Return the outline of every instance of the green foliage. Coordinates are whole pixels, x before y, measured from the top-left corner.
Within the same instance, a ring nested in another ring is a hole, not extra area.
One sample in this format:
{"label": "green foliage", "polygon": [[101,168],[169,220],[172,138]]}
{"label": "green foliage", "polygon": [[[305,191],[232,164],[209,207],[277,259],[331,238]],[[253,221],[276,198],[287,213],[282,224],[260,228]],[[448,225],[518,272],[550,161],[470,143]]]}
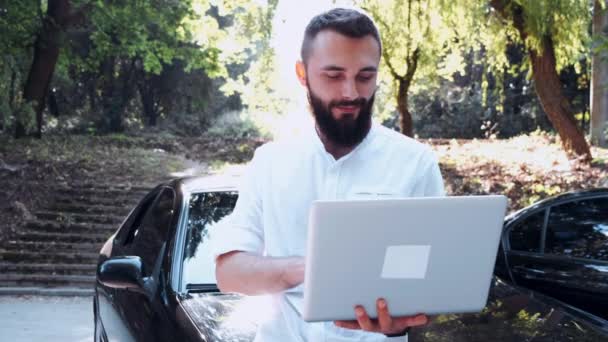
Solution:
{"label": "green foliage", "polygon": [[[205,1],[137,1],[115,2],[110,5],[102,1],[97,1],[89,16],[93,28],[90,37],[94,47],[86,58],[86,65],[95,70],[109,55],[130,59],[134,58],[141,61],[144,70],[149,73],[158,74],[162,71],[163,64],[171,64],[174,59],[187,60],[189,68],[205,68],[216,74],[221,75],[222,71],[217,59],[218,51],[214,45],[218,39],[218,26],[214,19],[194,10],[200,8],[205,11],[209,9],[210,4]],[[197,36],[192,31],[195,25],[203,26],[206,34]]]}
{"label": "green foliage", "polygon": [[530,205],[535,203],[542,199],[554,196],[564,191],[559,185],[546,185],[541,183],[531,184],[530,193],[528,197],[521,199],[525,201],[525,205]]}
{"label": "green foliage", "polygon": [[546,35],[551,37],[555,43],[555,47],[558,71],[569,65],[575,64],[580,73],[579,61],[587,53],[590,41],[589,28],[591,16],[589,1],[585,0],[519,0],[515,1],[523,8],[525,15],[525,28],[528,36],[525,42],[527,47],[542,53],[541,38]]}
{"label": "green foliage", "polygon": [[39,18],[41,9],[36,1],[5,1],[0,4],[0,49],[0,114],[5,130],[9,131],[17,120],[25,125],[26,130],[34,127],[35,116],[31,104],[25,104],[22,98],[21,89],[26,76],[30,61],[27,51],[33,46],[37,31],[41,25]]}
{"label": "green foliage", "polygon": [[412,85],[412,92],[416,93],[429,90],[436,86],[441,79],[451,80],[455,73],[464,74],[464,55],[467,51],[464,47],[466,33],[455,30],[450,17],[445,15],[445,7],[440,0],[393,0],[389,1],[371,0],[361,0],[354,2],[368,12],[378,25],[383,45],[383,56],[380,77],[380,83],[389,90],[384,90],[382,100],[388,103],[381,109],[379,116],[384,118],[396,107],[397,77],[406,75],[412,66],[411,60],[416,50],[419,54],[418,62]]}
{"label": "green foliage", "polygon": [[229,138],[253,138],[260,137],[261,133],[255,123],[250,117],[234,112],[228,112],[218,118],[208,130],[207,134],[213,137],[213,136]]}
{"label": "green foliage", "polygon": [[263,125],[261,116],[267,117],[272,116],[277,116],[284,113],[289,101],[281,91],[281,81],[277,67],[277,57],[274,49],[270,44],[272,37],[272,22],[279,0],[269,0],[266,8],[260,7],[242,16],[239,21],[240,29],[246,36],[251,37],[257,42],[251,48],[253,59],[250,64],[247,72],[230,79],[222,87],[222,91],[227,94],[239,94],[245,109],[247,120],[253,120],[260,129]]}
{"label": "green foliage", "polygon": [[3,54],[14,55],[23,53],[23,49],[33,45],[36,33],[41,25],[39,17],[42,10],[38,1],[3,1],[0,5],[0,33],[0,50]]}
{"label": "green foliage", "polygon": [[525,33],[525,38],[523,42],[511,15],[505,18],[490,6],[490,0],[458,0],[445,2],[451,12],[466,14],[458,27],[464,26],[469,34],[468,39],[483,47],[487,54],[487,68],[496,75],[519,72],[518,68],[523,68],[530,71],[528,55],[520,66],[509,63],[506,53],[508,46],[514,44],[523,44],[526,48],[542,54],[542,37],[550,37],[554,44],[558,72],[569,66],[574,66],[579,74],[583,72],[589,51],[590,38],[589,31],[591,16],[590,6],[588,0],[504,0],[507,13],[512,13],[515,6],[519,6],[523,12],[523,25]]}

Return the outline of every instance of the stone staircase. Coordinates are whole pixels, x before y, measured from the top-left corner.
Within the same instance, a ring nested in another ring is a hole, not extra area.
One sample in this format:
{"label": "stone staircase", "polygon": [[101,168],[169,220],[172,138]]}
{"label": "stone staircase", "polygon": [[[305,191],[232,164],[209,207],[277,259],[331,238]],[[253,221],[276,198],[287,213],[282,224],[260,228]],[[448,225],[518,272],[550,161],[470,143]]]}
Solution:
{"label": "stone staircase", "polygon": [[35,218],[29,221],[14,235],[0,247],[0,294],[92,294],[99,250],[108,237],[114,233],[129,212],[152,187],[144,186],[132,186],[128,184],[72,184],[52,190],[54,201],[42,209],[34,213]]}

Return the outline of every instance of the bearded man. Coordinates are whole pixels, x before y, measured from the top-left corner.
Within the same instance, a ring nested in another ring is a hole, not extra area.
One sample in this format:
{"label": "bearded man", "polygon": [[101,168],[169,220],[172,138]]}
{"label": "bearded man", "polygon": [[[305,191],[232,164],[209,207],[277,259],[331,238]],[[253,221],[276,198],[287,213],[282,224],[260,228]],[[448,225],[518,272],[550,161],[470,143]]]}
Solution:
{"label": "bearded man", "polygon": [[390,304],[380,297],[377,302],[378,319],[371,319],[363,306],[353,307],[356,320],[314,323],[305,323],[285,300],[284,292],[301,284],[304,279],[304,258],[309,208],[313,200],[338,200],[358,198],[363,195],[374,195],[402,197],[444,196],[444,188],[436,157],[429,147],[373,122],[372,113],[382,46],[377,28],[368,16],[356,10],[337,8],[314,17],[307,26],[301,48],[301,60],[296,63],[297,78],[306,89],[315,125],[304,137],[269,142],[257,149],[248,167],[234,212],[218,232],[215,245],[217,283],[221,291],[255,295],[270,295],[277,314],[259,327],[255,341],[405,341],[408,328],[426,324],[428,318],[423,314],[406,317],[393,317],[390,313]]}

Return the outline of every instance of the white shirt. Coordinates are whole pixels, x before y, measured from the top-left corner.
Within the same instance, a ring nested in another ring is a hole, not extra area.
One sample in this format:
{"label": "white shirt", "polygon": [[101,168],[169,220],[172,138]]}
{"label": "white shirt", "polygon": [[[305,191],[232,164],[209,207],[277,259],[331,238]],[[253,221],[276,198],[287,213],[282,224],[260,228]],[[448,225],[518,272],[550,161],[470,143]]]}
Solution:
{"label": "white shirt", "polygon": [[[307,236],[307,222],[310,204],[315,200],[349,199],[367,197],[405,197],[444,196],[444,187],[437,160],[430,147],[382,126],[374,124],[365,138],[353,151],[336,161],[326,150],[313,127],[302,137],[271,142],[259,147],[254,154],[239,190],[239,197],[233,213],[214,233],[212,245],[216,256],[232,251],[244,251],[272,257],[304,256]],[[319,323],[305,323],[284,299],[281,293],[269,298],[277,309],[273,318],[262,324],[257,333],[256,341],[332,341],[404,341],[404,337],[388,338],[384,335],[340,328],[331,322]]]}

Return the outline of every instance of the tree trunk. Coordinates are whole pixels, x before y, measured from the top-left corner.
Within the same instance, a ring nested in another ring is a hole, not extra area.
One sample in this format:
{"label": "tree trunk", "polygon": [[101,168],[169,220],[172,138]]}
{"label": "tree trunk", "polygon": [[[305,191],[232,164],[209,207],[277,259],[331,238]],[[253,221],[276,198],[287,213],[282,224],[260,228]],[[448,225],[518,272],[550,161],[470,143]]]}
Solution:
{"label": "tree trunk", "polygon": [[144,122],[147,127],[155,127],[157,124],[158,114],[157,107],[155,104],[155,93],[153,81],[152,79],[147,77],[144,75],[141,80],[138,84],[138,88],[143,108],[143,116]]}
{"label": "tree trunk", "polygon": [[[106,133],[111,132],[117,133],[125,131],[124,118],[125,111],[133,96],[133,84],[134,60],[122,60],[115,56],[109,56],[102,64],[103,83],[102,90],[102,101],[103,111],[101,123],[101,130]],[[117,64],[118,66],[118,75],[116,78]]]}
{"label": "tree trunk", "polygon": [[401,133],[409,137],[413,137],[413,123],[412,116],[409,110],[409,90],[416,72],[420,55],[420,49],[418,46],[408,58],[407,56],[407,72],[403,77],[396,74],[395,70],[391,64],[390,68],[393,75],[397,80],[399,84],[397,98],[398,110],[400,114],[400,127]]}
{"label": "tree trunk", "polygon": [[157,124],[158,113],[157,112],[154,103],[154,97],[150,89],[142,89],[146,86],[142,86],[140,89],[140,94],[143,107],[145,123],[147,127],[155,127]]}
{"label": "tree trunk", "polygon": [[563,95],[562,86],[556,67],[556,62],[553,43],[551,37],[545,36],[543,39],[543,50],[542,55],[533,50],[529,50],[533,72],[534,86],[544,111],[548,115],[549,119],[561,138],[563,148],[571,158],[581,158],[583,161],[590,162],[592,158],[590,150],[583,133],[579,128],[574,117],[568,99]]}
{"label": "tree trunk", "polygon": [[[45,101],[49,86],[59,54],[59,38],[62,30],[67,21],[70,10],[70,5],[69,0],[48,0],[47,13],[42,26],[42,30],[38,34],[35,42],[33,59],[24,88],[24,100],[32,104],[36,117],[36,131],[34,135],[40,139],[43,120],[43,111],[46,105]],[[19,138],[27,133],[22,121],[17,119],[16,137]]]}
{"label": "tree trunk", "polygon": [[[561,138],[563,148],[570,158],[579,158],[583,161],[590,162],[592,158],[589,146],[582,132],[577,125],[568,100],[563,94],[561,81],[557,72],[554,45],[551,36],[545,35],[542,40],[541,52],[528,48],[528,54],[531,60],[535,89],[544,111]],[[491,0],[490,4],[503,18],[512,20],[513,24],[520,34],[521,40],[525,42],[528,35],[525,29],[525,16],[523,8],[510,0]]]}
{"label": "tree trunk", "polygon": [[[592,52],[592,66],[591,97],[590,101],[591,107],[591,120],[590,125],[591,143],[601,147],[608,147],[608,141],[606,136],[608,128],[608,51],[596,51]],[[603,36],[605,40],[608,39],[608,0],[595,0],[593,18],[593,34],[594,38]],[[604,1],[605,10],[602,10],[600,1]]]}
{"label": "tree trunk", "polygon": [[102,74],[102,95],[101,100],[103,109],[100,128],[104,133],[113,132],[122,132],[123,128],[121,114],[119,108],[119,103],[116,88],[115,68],[116,58],[112,56],[105,58],[101,66]]}
{"label": "tree trunk", "polygon": [[47,104],[48,102],[48,107],[49,113],[53,116],[57,118],[60,116],[59,107],[55,93],[51,90],[49,92],[48,99]]}
{"label": "tree trunk", "polygon": [[6,124],[6,120],[10,112],[14,112],[14,107],[15,87],[17,74],[15,70],[11,67],[11,78],[8,91],[9,91],[8,96],[8,108],[7,113],[0,113],[0,131],[3,131],[8,128],[8,124]]}
{"label": "tree trunk", "polygon": [[409,95],[408,95],[410,83],[406,79],[401,79],[397,82],[399,83],[399,87],[397,95],[397,106],[400,116],[400,129],[401,133],[409,137],[413,137],[413,122],[411,114],[408,107],[409,107],[408,103]]}

